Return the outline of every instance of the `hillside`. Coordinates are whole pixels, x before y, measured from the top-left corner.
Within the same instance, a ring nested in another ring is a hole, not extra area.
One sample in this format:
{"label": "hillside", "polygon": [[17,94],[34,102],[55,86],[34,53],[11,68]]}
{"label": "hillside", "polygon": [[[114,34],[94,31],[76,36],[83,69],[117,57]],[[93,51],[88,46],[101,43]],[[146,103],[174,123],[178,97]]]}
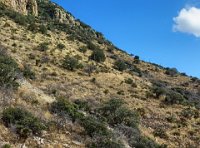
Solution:
{"label": "hillside", "polygon": [[183,73],[179,73],[175,68],[167,68],[140,60],[139,56],[131,55],[113,45],[111,42],[104,38],[103,34],[94,30],[88,25],[76,19],[68,12],[59,6],[47,0],[32,0],[28,1],[22,0],[20,5],[18,0],[0,0],[0,102],[0,111],[1,115],[0,130],[0,146],[5,148],[10,147],[16,147],[69,148],[79,148],[83,147],[100,148],[129,148],[133,147],[140,148],[198,148],[200,144],[200,80],[194,77],[190,77]]}

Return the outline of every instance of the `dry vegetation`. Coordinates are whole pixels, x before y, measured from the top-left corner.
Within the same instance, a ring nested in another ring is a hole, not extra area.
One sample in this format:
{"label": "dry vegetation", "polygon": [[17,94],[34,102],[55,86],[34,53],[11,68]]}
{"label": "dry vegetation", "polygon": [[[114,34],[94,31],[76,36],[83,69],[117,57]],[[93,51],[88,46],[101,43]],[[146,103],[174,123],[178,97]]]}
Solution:
{"label": "dry vegetation", "polygon": [[[13,147],[18,147],[25,145],[28,147],[68,147],[72,148],[81,147],[124,147],[119,144],[131,147],[160,147],[166,147],[173,148],[177,147],[184,148],[198,148],[200,144],[200,90],[199,86],[200,82],[197,78],[189,77],[179,73],[174,69],[167,69],[157,65],[141,61],[138,57],[135,58],[107,43],[102,43],[96,39],[90,41],[90,43],[71,38],[69,33],[58,29],[52,30],[34,31],[26,29],[29,25],[20,25],[8,17],[4,16],[0,18],[0,39],[1,49],[6,49],[6,54],[12,57],[18,65],[19,71],[19,75],[13,79],[20,85],[17,89],[1,87],[1,104],[0,112],[3,114],[6,108],[19,108],[29,112],[27,118],[26,113],[20,121],[10,121],[5,123],[3,116],[0,125],[0,146],[10,145]],[[118,98],[123,99],[125,108],[129,111],[117,109],[115,118],[107,115],[107,112],[99,112],[105,102]],[[126,112],[131,115],[130,118],[136,120],[131,112],[137,112],[139,120],[135,129],[128,124],[129,119],[118,119]],[[36,128],[39,132],[33,133],[34,129],[28,130],[31,125],[27,125],[30,118],[37,118],[37,121],[46,126],[44,127],[35,123]],[[102,135],[108,136],[107,132],[113,134],[112,141],[106,141]],[[96,146],[91,143],[96,144],[101,140],[113,145],[102,145]],[[94,125],[95,131],[89,129],[87,124]],[[138,143],[133,143],[133,139],[139,137]],[[59,100],[64,97],[64,102]],[[134,129],[138,132],[135,136]],[[40,25],[38,21],[35,25]],[[148,144],[152,142],[158,144]],[[102,55],[101,50],[106,56]],[[143,140],[149,138],[152,140]],[[4,50],[0,50],[1,54]]]}

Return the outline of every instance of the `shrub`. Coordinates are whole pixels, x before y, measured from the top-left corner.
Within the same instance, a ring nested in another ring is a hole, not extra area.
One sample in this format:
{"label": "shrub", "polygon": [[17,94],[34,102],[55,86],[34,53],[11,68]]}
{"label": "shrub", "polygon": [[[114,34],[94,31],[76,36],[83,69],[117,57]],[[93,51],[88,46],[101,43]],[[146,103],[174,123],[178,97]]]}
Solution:
{"label": "shrub", "polygon": [[173,77],[178,75],[179,72],[178,71],[176,68],[166,68],[166,70],[165,74],[169,75]]}
{"label": "shrub", "polygon": [[96,66],[91,64],[89,65],[87,65],[84,70],[90,77],[92,73],[96,70]]}
{"label": "shrub", "polygon": [[134,59],[134,63],[139,64],[140,60],[139,56],[135,56]]}
{"label": "shrub", "polygon": [[78,112],[78,105],[75,104],[70,102],[67,100],[63,98],[58,98],[59,99],[55,102],[53,104],[52,102],[51,109],[52,112],[57,114],[61,116],[65,116],[67,115],[71,118],[74,123],[77,118],[78,118],[78,119],[82,117],[83,116],[82,114]]}
{"label": "shrub", "polygon": [[31,113],[26,111],[26,110],[19,108],[15,108],[9,107],[3,111],[2,118],[3,121],[6,126],[14,125],[16,127],[16,131],[22,138],[26,138],[31,134],[37,135],[41,134],[41,131],[45,129],[45,125],[37,118],[32,115]]}
{"label": "shrub", "polygon": [[42,25],[40,25],[39,28],[39,32],[41,32],[43,34],[47,34],[47,30],[46,26]]}
{"label": "shrub", "polygon": [[28,26],[28,30],[35,32],[37,31],[37,25],[34,23],[32,23]]}
{"label": "shrub", "polygon": [[156,128],[156,131],[155,129],[153,133],[155,137],[159,137],[163,139],[167,139],[168,137],[168,136],[165,131],[164,129],[160,128]]}
{"label": "shrub", "polygon": [[104,136],[108,136],[110,133],[107,128],[105,124],[94,117],[92,116],[88,116],[82,119],[80,124],[82,125],[80,126],[83,126],[87,134],[92,137],[96,135]]}
{"label": "shrub", "polygon": [[64,60],[62,65],[65,69],[73,71],[75,69],[79,68],[79,62],[77,58],[73,57],[71,57],[67,55],[68,56],[65,56]]}
{"label": "shrub", "polygon": [[107,122],[113,126],[115,125],[122,124],[132,127],[137,127],[137,126],[139,122],[139,114],[137,112],[133,111],[130,110],[123,106],[124,103],[123,100],[119,99],[111,99],[111,100],[105,103],[99,110],[100,114],[104,117],[106,118]]}
{"label": "shrub", "polygon": [[84,46],[80,48],[79,47],[79,51],[83,53],[86,53],[87,49],[88,48]]}
{"label": "shrub", "polygon": [[129,84],[133,84],[133,80],[130,78],[126,79],[125,78],[125,83]]}
{"label": "shrub", "polygon": [[154,94],[155,92],[156,98],[158,98],[163,95],[166,95],[167,94],[167,90],[165,88],[161,87],[157,87],[153,88],[153,90]]}
{"label": "shrub", "polygon": [[3,148],[11,148],[11,145],[10,144],[6,144],[1,147]]}
{"label": "shrub", "polygon": [[17,76],[19,72],[19,69],[17,63],[11,58],[5,55],[0,55],[0,85],[1,87],[12,88],[17,89],[18,85],[19,86],[17,82],[16,81]]}
{"label": "shrub", "polygon": [[185,98],[179,93],[173,91],[169,91],[167,94],[166,99],[165,97],[165,102],[169,104],[185,104],[186,102]]}
{"label": "shrub", "polygon": [[25,65],[24,68],[23,73],[24,77],[31,79],[32,79],[32,80],[36,78],[35,75],[35,73],[31,70],[29,66]]}
{"label": "shrub", "polygon": [[57,48],[61,50],[65,48],[66,46],[64,44],[60,43],[57,45]]}
{"label": "shrub", "polygon": [[99,49],[95,49],[97,50],[94,50],[90,57],[91,59],[97,62],[104,62],[106,59],[106,57],[103,51],[104,50]]}
{"label": "shrub", "polygon": [[87,101],[79,100],[80,99],[74,101],[76,102],[74,102],[78,107],[78,109],[86,111],[90,111],[91,110],[89,105]]}
{"label": "shrub", "polygon": [[127,69],[127,67],[124,61],[120,60],[117,60],[114,64],[114,68],[120,71],[123,71]]}
{"label": "shrub", "polygon": [[48,45],[50,44],[46,42],[42,42],[44,43],[40,43],[38,47],[38,50],[41,51],[45,51],[49,49]]}

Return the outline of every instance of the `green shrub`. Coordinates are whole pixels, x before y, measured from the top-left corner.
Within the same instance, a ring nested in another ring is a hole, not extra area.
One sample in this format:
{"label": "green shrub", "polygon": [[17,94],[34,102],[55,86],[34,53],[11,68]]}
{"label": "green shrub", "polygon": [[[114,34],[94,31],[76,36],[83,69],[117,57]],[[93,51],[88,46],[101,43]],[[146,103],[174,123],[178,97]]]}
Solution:
{"label": "green shrub", "polygon": [[124,61],[120,60],[117,60],[114,64],[114,68],[120,71],[123,71],[127,69],[127,67]]}
{"label": "green shrub", "polygon": [[91,59],[97,62],[104,62],[106,59],[106,57],[103,51],[104,50],[99,49],[95,49],[91,55],[90,58]]}
{"label": "green shrub", "polygon": [[11,148],[11,145],[10,144],[6,144],[1,147],[3,148]]}
{"label": "green shrub", "polygon": [[18,85],[19,86],[17,82],[16,81],[17,76],[19,73],[19,69],[17,63],[11,58],[5,55],[0,55],[0,86],[3,87],[17,89]]}
{"label": "green shrub", "polygon": [[67,57],[66,55],[63,61],[63,65],[62,63],[63,68],[68,69],[66,70],[71,70],[72,71],[78,68],[79,68],[79,62],[77,58],[73,57],[71,57],[67,55]]}
{"label": "green shrub", "polygon": [[37,25],[35,23],[31,23],[28,27],[28,30],[33,31],[31,32],[36,32],[37,30]]}
{"label": "green shrub", "polygon": [[37,135],[41,134],[41,131],[45,129],[45,125],[37,118],[32,115],[31,113],[26,111],[26,110],[19,108],[14,108],[10,107],[6,109],[5,109],[2,114],[2,119],[4,123],[7,127],[13,125],[16,127],[16,131],[20,136],[21,137],[26,138],[31,134]]}
{"label": "green shrub", "polygon": [[156,98],[158,98],[163,95],[166,95],[167,94],[167,90],[165,88],[161,87],[157,87],[153,88],[153,90],[154,94],[155,92]]}
{"label": "green shrub", "polygon": [[166,70],[165,74],[169,75],[173,77],[178,75],[179,72],[178,71],[176,68],[166,68]]}
{"label": "green shrub", "polygon": [[78,109],[86,111],[90,111],[91,109],[87,101],[81,100],[78,99],[77,101],[76,99],[74,103],[78,106]]}
{"label": "green shrub", "polygon": [[47,34],[47,30],[46,26],[42,25],[40,25],[39,28],[39,30],[37,30],[43,34]]}
{"label": "green shrub", "polygon": [[133,84],[133,80],[130,78],[126,79],[125,78],[125,83],[129,84]]}
{"label": "green shrub", "polygon": [[75,121],[75,120],[83,117],[83,115],[79,112],[78,111],[78,105],[75,104],[70,102],[64,98],[58,98],[58,100],[56,102],[52,103],[51,108],[51,110],[52,112],[57,114],[61,116],[65,116],[67,115],[71,118],[74,123]]}
{"label": "green shrub", "polygon": [[29,66],[25,65],[24,68],[23,73],[24,77],[34,80],[36,78],[35,73],[31,70]]}
{"label": "green shrub", "polygon": [[49,43],[45,42],[41,43],[40,43],[38,47],[38,50],[43,52],[44,51],[48,50],[49,48]]}
{"label": "green shrub", "polygon": [[57,45],[57,48],[61,50],[65,48],[66,46],[64,44],[60,43]]}
{"label": "green shrub", "polygon": [[139,122],[139,115],[136,111],[132,111],[123,106],[124,103],[123,100],[119,99],[111,99],[111,100],[105,103],[99,110],[100,114],[104,117],[106,118],[107,122],[113,126],[115,125],[122,124],[132,127],[137,127],[137,126]]}
{"label": "green shrub", "polygon": [[104,136],[108,136],[110,133],[107,128],[105,124],[101,121],[100,121],[96,118],[92,116],[88,116],[86,117],[85,117],[82,119],[80,124],[82,125],[80,126],[83,126],[87,134],[92,137],[96,135]]}
{"label": "green shrub", "polygon": [[135,56],[134,59],[134,63],[139,64],[140,60],[139,56]]}
{"label": "green shrub", "polygon": [[88,48],[84,46],[80,48],[79,47],[79,51],[83,53],[86,53],[87,49]]}
{"label": "green shrub", "polygon": [[168,135],[166,133],[164,129],[160,128],[156,128],[153,133],[155,137],[159,137],[163,139],[168,139]]}
{"label": "green shrub", "polygon": [[165,99],[165,103],[172,104],[185,104],[186,102],[185,98],[179,93],[173,91],[169,91],[167,94],[166,98]]}

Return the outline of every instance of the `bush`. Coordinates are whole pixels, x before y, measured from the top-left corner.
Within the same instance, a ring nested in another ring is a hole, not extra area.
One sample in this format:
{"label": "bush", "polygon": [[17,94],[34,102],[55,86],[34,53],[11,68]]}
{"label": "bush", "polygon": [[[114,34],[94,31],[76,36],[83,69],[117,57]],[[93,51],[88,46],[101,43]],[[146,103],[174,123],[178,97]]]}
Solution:
{"label": "bush", "polygon": [[65,116],[67,115],[71,118],[74,123],[77,118],[78,118],[78,119],[82,117],[83,116],[82,114],[78,112],[78,105],[75,104],[70,102],[67,100],[63,98],[58,98],[59,99],[55,102],[53,104],[52,102],[51,109],[52,112],[57,114],[61,116]]}
{"label": "bush", "polygon": [[127,69],[127,67],[124,61],[120,60],[117,60],[114,64],[114,68],[120,71],[123,71]]}
{"label": "bush", "polygon": [[66,46],[64,44],[60,43],[57,45],[57,48],[61,50],[65,48]]}
{"label": "bush", "polygon": [[102,136],[105,135],[103,136],[108,136],[110,133],[107,128],[105,124],[94,117],[92,116],[88,116],[86,117],[85,117],[82,119],[80,124],[82,125],[80,126],[83,126],[87,134],[92,137],[96,135]]}
{"label": "bush", "polygon": [[74,102],[78,107],[78,109],[86,111],[90,111],[91,109],[87,101],[79,100],[80,99],[74,101],[76,102]]}
{"label": "bush", "polygon": [[86,53],[87,49],[87,47],[86,47],[82,46],[84,47],[79,48],[79,51],[83,53]]}
{"label": "bush", "polygon": [[16,127],[16,131],[22,138],[26,138],[31,134],[37,135],[41,134],[41,131],[45,129],[45,125],[37,118],[32,115],[31,113],[26,111],[26,110],[19,108],[14,108],[10,107],[4,110],[2,115],[2,119],[4,123],[7,127],[13,125]]}
{"label": "bush", "polygon": [[133,80],[130,78],[126,79],[125,78],[125,83],[129,84],[133,84]]}
{"label": "bush", "polygon": [[39,28],[39,32],[41,32],[43,34],[47,34],[47,30],[46,26],[42,25],[40,25]]}
{"label": "bush", "polygon": [[68,56],[65,56],[64,60],[62,65],[65,69],[73,71],[75,69],[79,68],[79,62],[77,58]]}
{"label": "bush", "polygon": [[86,72],[90,77],[92,73],[96,70],[96,66],[91,64],[89,65],[87,65],[84,69],[85,73]]}
{"label": "bush", "polygon": [[106,57],[103,51],[104,50],[99,49],[95,49],[97,50],[94,50],[90,57],[91,59],[97,62],[104,62],[106,59]]}
{"label": "bush", "polygon": [[179,72],[178,71],[176,68],[166,68],[166,70],[165,74],[169,75],[173,77],[178,75]]}
{"label": "bush", "polygon": [[40,43],[38,47],[38,50],[43,52],[44,51],[45,51],[49,49],[48,45],[50,44],[46,42],[42,42],[44,43]]}
{"label": "bush", "polygon": [[19,69],[17,63],[11,58],[5,55],[0,55],[0,86],[3,87],[17,89],[18,85],[19,86],[17,82],[16,81],[17,76],[19,72]]}
{"label": "bush", "polygon": [[157,87],[153,88],[153,90],[154,94],[155,92],[156,98],[158,98],[163,95],[166,95],[167,94],[167,90],[165,88],[161,87]]}
{"label": "bush", "polygon": [[28,26],[28,30],[35,32],[37,31],[37,25],[34,23],[32,23]]}
{"label": "bush", "polygon": [[10,144],[6,144],[1,147],[3,148],[11,148],[11,145]]}
{"label": "bush", "polygon": [[139,56],[135,56],[134,59],[134,63],[139,64],[140,60]]}
{"label": "bush", "polygon": [[169,91],[167,94],[166,98],[165,99],[165,103],[172,104],[185,104],[186,102],[185,98],[179,93],[173,91]]}
{"label": "bush", "polygon": [[105,103],[99,110],[100,114],[104,117],[106,118],[107,122],[113,126],[115,125],[122,124],[132,127],[137,127],[137,126],[139,122],[139,114],[137,112],[133,111],[130,110],[123,106],[124,103],[123,100],[119,99],[111,99],[111,100]]}
{"label": "bush", "polygon": [[165,130],[161,128],[157,128],[156,131],[155,129],[153,133],[155,137],[159,137],[163,139],[167,139],[168,137],[168,136],[165,131]]}
{"label": "bush", "polygon": [[36,77],[35,78],[35,73],[31,70],[29,66],[25,65],[24,68],[23,73],[24,77],[34,80]]}

